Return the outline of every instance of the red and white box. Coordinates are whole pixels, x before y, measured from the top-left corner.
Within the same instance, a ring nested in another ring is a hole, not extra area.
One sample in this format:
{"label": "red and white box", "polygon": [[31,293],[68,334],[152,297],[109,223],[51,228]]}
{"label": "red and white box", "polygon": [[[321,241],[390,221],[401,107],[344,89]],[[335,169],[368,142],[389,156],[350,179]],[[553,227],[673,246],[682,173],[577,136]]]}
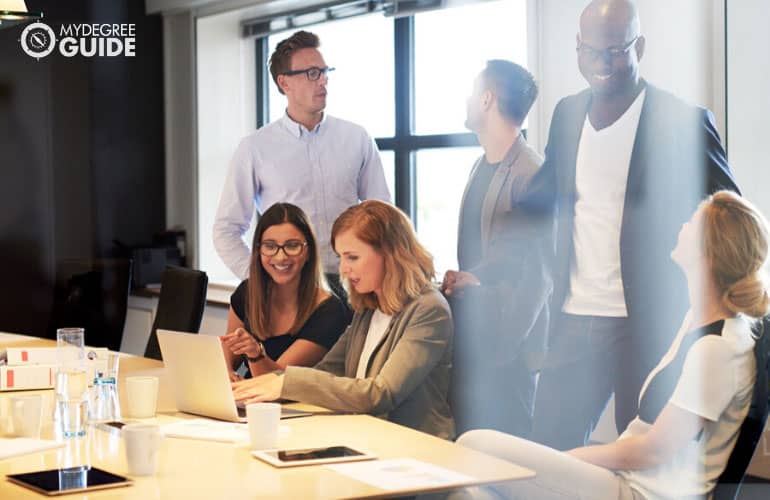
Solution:
{"label": "red and white box", "polygon": [[28,364],[49,364],[53,365],[57,363],[57,347],[9,347],[7,350],[7,364],[10,366],[16,366]]}
{"label": "red and white box", "polygon": [[[8,347],[6,351],[6,363],[0,366],[0,391],[13,390],[24,390],[49,389],[54,387],[58,365],[56,347]],[[86,368],[88,372],[89,385],[92,385],[95,371],[107,369],[108,348],[98,348],[86,347]]]}
{"label": "red and white box", "polygon": [[53,364],[28,364],[17,366],[0,366],[0,390],[24,390],[47,389],[53,388],[55,384],[57,366]]}

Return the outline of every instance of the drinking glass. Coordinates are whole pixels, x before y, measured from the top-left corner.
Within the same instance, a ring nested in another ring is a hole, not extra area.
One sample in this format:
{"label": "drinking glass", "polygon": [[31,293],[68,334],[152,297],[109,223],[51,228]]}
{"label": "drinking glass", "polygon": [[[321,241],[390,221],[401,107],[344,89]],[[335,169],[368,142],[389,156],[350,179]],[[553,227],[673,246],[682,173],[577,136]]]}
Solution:
{"label": "drinking glass", "polygon": [[100,422],[120,420],[120,409],[117,388],[118,368],[120,359],[118,353],[108,353],[106,360],[98,360],[96,369],[94,373],[95,377],[93,383],[92,395],[90,407],[90,420]]}
{"label": "drinking glass", "polygon": [[84,328],[62,328],[57,330],[57,354],[58,368],[56,380],[56,408],[62,434],[65,437],[75,437],[85,435],[86,431],[85,422],[88,403],[88,382],[85,361]]}

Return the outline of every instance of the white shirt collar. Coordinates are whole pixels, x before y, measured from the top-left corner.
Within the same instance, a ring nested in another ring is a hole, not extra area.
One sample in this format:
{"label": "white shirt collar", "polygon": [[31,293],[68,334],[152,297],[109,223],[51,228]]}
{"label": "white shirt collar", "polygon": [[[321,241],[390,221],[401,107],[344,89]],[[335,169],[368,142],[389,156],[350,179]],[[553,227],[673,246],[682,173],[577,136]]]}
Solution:
{"label": "white shirt collar", "polygon": [[283,117],[281,118],[281,122],[286,129],[296,138],[300,138],[304,135],[313,133],[318,134],[322,125],[326,122],[327,116],[325,112],[323,113],[321,121],[316,125],[312,131],[310,131],[303,125],[293,120],[285,110]]}

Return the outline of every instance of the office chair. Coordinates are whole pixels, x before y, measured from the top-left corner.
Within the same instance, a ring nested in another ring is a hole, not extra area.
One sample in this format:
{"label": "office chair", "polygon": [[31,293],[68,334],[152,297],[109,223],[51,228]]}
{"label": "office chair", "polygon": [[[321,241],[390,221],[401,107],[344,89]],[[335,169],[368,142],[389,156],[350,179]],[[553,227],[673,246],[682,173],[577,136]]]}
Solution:
{"label": "office chair", "polygon": [[85,341],[88,346],[105,347],[115,351],[119,351],[125,324],[127,304],[131,281],[131,259],[115,259],[69,259],[61,260],[56,263],[56,272],[53,308],[48,327],[48,337],[56,339],[56,329],[67,327],[81,327],[85,329]]}
{"label": "office chair", "polygon": [[153,359],[162,360],[157,334],[157,329],[166,329],[197,333],[200,327],[205,306],[208,279],[206,272],[173,266],[167,266],[163,273],[161,284],[161,291],[157,309],[150,336],[146,348],[144,356]]}
{"label": "office chair", "polygon": [[770,380],[770,317],[765,317],[756,329],[760,337],[755,348],[756,368],[757,372],[752,401],[749,411],[740,429],[738,438],[725,469],[721,475],[713,492],[712,500],[733,500],[738,499],[745,474],[764,431],[768,415],[768,384]]}

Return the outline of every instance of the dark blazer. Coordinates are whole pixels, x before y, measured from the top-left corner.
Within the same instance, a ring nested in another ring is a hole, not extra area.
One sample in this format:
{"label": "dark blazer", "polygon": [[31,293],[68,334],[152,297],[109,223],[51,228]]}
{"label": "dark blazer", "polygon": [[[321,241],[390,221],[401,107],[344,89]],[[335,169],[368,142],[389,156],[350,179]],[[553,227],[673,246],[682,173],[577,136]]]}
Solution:
{"label": "dark blazer", "polygon": [[[682,224],[687,221],[705,196],[721,189],[739,191],[730,171],[711,111],[687,104],[672,94],[648,84],[629,166],[620,238],[621,271],[632,338],[645,365],[656,362],[669,344],[687,308],[688,299],[685,277],[670,258]],[[577,194],[575,179],[577,153],[581,134],[591,100],[591,91],[587,89],[578,94],[564,98],[556,106],[551,124],[544,165],[533,181],[533,194],[527,201],[530,208],[550,210],[555,208],[557,221],[555,257],[552,271],[554,283],[553,311],[560,311],[568,294],[571,265],[574,261],[573,230]]]}
{"label": "dark blazer", "polygon": [[[553,218],[529,215],[519,208],[519,202],[526,197],[531,180],[542,164],[542,158],[520,135],[509,149],[491,177],[482,202],[480,222],[481,242],[469,242],[469,224],[463,214],[466,210],[467,194],[477,175],[482,156],[473,167],[462,199],[458,237],[458,258],[460,269],[474,274],[482,282],[480,287],[467,287],[462,295],[450,297],[455,329],[455,351],[450,389],[450,401],[459,433],[473,428],[490,428],[518,435],[524,435],[529,432],[536,379],[533,372],[539,368],[544,354],[549,316],[548,307],[552,285],[548,270],[553,244]],[[468,244],[481,246],[481,260],[472,263],[467,251]]]}
{"label": "dark blazer", "polygon": [[[548,321],[548,304],[552,288],[548,267],[551,257],[553,220],[537,217],[520,210],[519,203],[527,195],[531,180],[540,168],[543,159],[519,134],[493,175],[483,201],[481,215],[481,237],[482,259],[471,267],[464,251],[467,231],[463,223],[466,197],[483,157],[479,158],[471,171],[461,203],[458,234],[458,259],[460,269],[475,274],[483,284],[480,288],[467,288],[461,301],[465,303],[465,318],[454,319],[469,323],[474,331],[483,323],[487,329],[494,326],[497,330],[488,330],[489,338],[483,339],[474,333],[475,338],[466,340],[484,342],[486,351],[495,355],[485,361],[495,365],[507,365],[523,354],[537,361],[543,355]],[[522,343],[527,343],[522,354]]]}

